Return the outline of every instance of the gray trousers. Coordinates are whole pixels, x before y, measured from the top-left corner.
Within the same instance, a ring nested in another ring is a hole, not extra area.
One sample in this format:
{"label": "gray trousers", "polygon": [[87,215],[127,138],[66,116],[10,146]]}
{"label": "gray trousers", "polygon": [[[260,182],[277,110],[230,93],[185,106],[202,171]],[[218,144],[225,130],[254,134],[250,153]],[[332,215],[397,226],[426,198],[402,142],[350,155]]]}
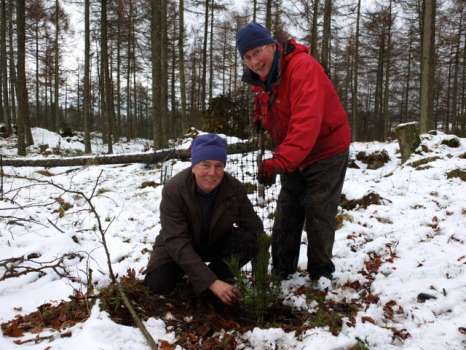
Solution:
{"label": "gray trousers", "polygon": [[281,190],[279,194],[272,233],[272,262],[274,272],[283,277],[296,272],[298,262],[303,226],[307,233],[308,242],[307,251],[307,269],[311,278],[325,276],[329,277],[336,270],[332,261],[332,252],[334,243],[337,209],[340,199],[348,161],[348,151],[339,155],[313,163],[304,169],[281,175]]}

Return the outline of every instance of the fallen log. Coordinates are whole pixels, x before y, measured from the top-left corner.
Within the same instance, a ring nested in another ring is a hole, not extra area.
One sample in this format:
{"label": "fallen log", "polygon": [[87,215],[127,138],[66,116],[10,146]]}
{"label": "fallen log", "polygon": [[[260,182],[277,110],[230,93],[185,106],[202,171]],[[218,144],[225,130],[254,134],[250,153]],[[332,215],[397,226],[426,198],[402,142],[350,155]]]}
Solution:
{"label": "fallen log", "polygon": [[[140,163],[148,164],[162,162],[172,159],[177,159],[182,161],[186,161],[190,159],[190,150],[185,150],[170,149],[152,152],[124,154],[90,156],[59,158],[9,158],[1,157],[1,166],[26,167],[59,167],[82,166],[119,164]],[[249,152],[256,150],[257,146],[251,141],[243,143],[239,143],[228,145],[227,154],[235,154]]]}

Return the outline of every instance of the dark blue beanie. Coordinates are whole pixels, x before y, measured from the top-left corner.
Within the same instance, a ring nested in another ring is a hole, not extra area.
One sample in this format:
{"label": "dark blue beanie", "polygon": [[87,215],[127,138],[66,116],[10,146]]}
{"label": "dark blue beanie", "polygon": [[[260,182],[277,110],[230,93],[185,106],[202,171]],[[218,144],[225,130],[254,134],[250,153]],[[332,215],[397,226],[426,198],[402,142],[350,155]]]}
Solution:
{"label": "dark blue beanie", "polygon": [[239,51],[242,58],[248,50],[256,48],[264,45],[273,43],[274,41],[269,30],[256,22],[252,22],[242,27],[237,33],[236,38],[237,47]]}
{"label": "dark blue beanie", "polygon": [[227,155],[226,150],[227,145],[225,140],[219,136],[215,134],[204,134],[200,135],[193,140],[191,147],[192,165],[195,165],[201,161],[208,160],[215,160],[222,161],[225,166],[226,162]]}

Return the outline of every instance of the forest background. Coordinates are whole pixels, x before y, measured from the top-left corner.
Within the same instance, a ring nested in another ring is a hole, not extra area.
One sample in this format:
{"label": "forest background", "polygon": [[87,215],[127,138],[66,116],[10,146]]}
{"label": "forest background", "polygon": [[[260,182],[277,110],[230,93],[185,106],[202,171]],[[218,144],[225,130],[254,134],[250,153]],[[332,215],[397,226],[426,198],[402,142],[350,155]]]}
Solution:
{"label": "forest background", "polygon": [[[17,130],[19,155],[25,155],[27,146],[33,144],[31,127],[37,126],[64,133],[84,131],[85,153],[91,152],[90,132],[100,131],[110,154],[114,142],[124,137],[128,140],[139,137],[152,139],[155,150],[165,146],[170,138],[183,135],[189,127],[243,137],[249,134],[249,115],[252,97],[250,89],[241,82],[242,63],[235,47],[235,34],[240,26],[252,20],[265,24],[275,34],[284,30],[301,42],[310,46],[310,53],[322,63],[336,87],[351,120],[354,141],[385,140],[390,137],[393,124],[410,121],[420,121],[420,132],[436,129],[460,135],[466,135],[466,89],[465,0],[385,0],[381,1],[317,0],[276,0],[237,2],[222,0],[191,1],[147,0],[84,1],[70,0],[0,0],[0,119],[5,137]],[[70,46],[70,36],[81,37],[81,43]],[[78,64],[69,64],[70,51]]]}

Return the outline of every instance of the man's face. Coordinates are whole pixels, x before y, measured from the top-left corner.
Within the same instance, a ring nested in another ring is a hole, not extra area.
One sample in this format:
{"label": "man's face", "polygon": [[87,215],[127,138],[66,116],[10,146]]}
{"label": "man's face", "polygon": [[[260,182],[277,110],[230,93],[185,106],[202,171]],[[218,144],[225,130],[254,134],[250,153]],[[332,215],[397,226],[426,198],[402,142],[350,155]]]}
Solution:
{"label": "man's face", "polygon": [[243,57],[243,61],[246,66],[255,73],[259,75],[262,80],[265,80],[271,69],[273,62],[274,55],[276,48],[275,44],[267,44],[259,47],[248,50]]}
{"label": "man's face", "polygon": [[215,160],[205,160],[195,164],[192,168],[192,173],[194,174],[197,186],[204,192],[208,193],[215,189],[219,185],[223,178],[224,174],[224,166],[223,162]]}

